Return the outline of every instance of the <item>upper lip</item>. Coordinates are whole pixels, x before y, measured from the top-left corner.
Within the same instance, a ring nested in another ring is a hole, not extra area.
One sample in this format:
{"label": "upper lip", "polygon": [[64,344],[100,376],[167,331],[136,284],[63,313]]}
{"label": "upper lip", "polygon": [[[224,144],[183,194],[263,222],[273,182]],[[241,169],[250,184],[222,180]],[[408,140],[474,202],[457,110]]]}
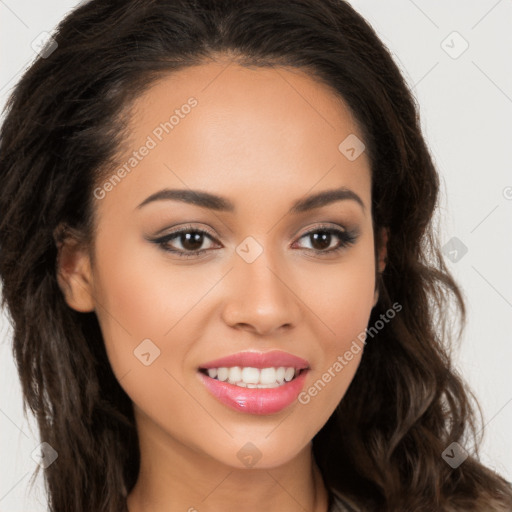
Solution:
{"label": "upper lip", "polygon": [[309,364],[307,360],[283,351],[276,350],[266,352],[246,351],[237,353],[202,364],[199,368],[204,369],[226,367],[251,367],[261,369],[271,367],[293,367],[297,369],[305,369],[309,368]]}

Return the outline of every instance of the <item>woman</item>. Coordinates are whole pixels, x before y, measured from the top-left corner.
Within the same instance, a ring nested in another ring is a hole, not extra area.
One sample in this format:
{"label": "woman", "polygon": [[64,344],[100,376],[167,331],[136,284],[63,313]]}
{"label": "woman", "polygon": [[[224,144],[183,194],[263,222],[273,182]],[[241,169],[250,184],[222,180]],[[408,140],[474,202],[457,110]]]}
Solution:
{"label": "woman", "polygon": [[75,10],[59,26],[53,46],[29,68],[11,96],[1,134],[0,171],[0,220],[2,296],[14,323],[14,350],[26,402],[37,417],[47,462],[43,464],[51,511],[305,510],[312,511],[510,511],[512,494],[509,484],[480,463],[469,445],[475,430],[469,392],[451,368],[446,349],[452,339],[445,307],[453,297],[464,320],[465,308],[459,289],[444,264],[431,221],[437,203],[439,180],[420,130],[414,100],[391,57],[368,24],[346,2],[330,0],[254,1],[135,0],[106,2],[92,1]]}

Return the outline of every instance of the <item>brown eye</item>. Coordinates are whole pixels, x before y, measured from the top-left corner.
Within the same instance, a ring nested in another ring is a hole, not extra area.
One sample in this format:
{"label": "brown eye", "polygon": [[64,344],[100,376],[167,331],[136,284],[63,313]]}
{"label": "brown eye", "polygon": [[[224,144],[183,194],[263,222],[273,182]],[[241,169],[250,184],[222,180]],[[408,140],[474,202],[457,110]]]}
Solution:
{"label": "brown eye", "polygon": [[333,236],[331,232],[325,231],[318,231],[314,233],[309,235],[308,234],[312,243],[313,249],[317,250],[322,251],[329,248],[331,244]]}
{"label": "brown eye", "polygon": [[[164,250],[173,254],[179,257],[190,258],[203,254],[213,248],[211,247],[203,248],[206,240],[215,241],[214,237],[206,231],[190,227],[185,227],[150,241],[158,245]],[[346,231],[331,227],[320,227],[303,234],[300,239],[309,239],[311,247],[304,248],[321,256],[335,253],[342,250],[355,242],[358,234],[354,231]],[[335,247],[330,247],[335,243]]]}
{"label": "brown eye", "polygon": [[[304,238],[308,239],[308,236],[312,247],[306,249],[311,250],[321,255],[334,253],[343,249],[354,243],[357,238],[357,234],[353,231],[346,231],[330,227],[323,228],[321,227],[302,235],[300,239]],[[332,243],[336,241],[338,238],[338,243],[335,247],[331,248]]]}
{"label": "brown eye", "polygon": [[208,249],[202,248],[207,238],[213,242],[213,238],[207,231],[189,228],[184,228],[168,234],[151,241],[160,246],[163,250],[173,253],[180,257],[192,257],[207,251]]}
{"label": "brown eye", "polygon": [[185,250],[190,251],[196,251],[200,249],[204,242],[204,234],[197,232],[183,232],[176,235],[182,246]]}

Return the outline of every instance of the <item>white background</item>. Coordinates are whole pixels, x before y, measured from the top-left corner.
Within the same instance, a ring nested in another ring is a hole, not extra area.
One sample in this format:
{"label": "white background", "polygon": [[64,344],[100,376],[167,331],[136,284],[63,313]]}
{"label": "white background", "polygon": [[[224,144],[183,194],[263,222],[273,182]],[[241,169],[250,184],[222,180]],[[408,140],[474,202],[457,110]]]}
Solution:
{"label": "white background", "polygon": [[[423,129],[442,178],[441,219],[443,244],[456,236],[469,250],[457,263],[447,261],[466,296],[469,312],[468,324],[457,355],[457,364],[482,404],[486,425],[484,442],[481,451],[483,461],[512,481],[512,382],[510,366],[512,357],[512,105],[512,2],[505,0],[451,0],[440,2],[421,0],[352,0],[352,4],[371,24],[394,55],[418,99]],[[10,329],[4,317],[0,318],[0,512],[46,511],[42,477],[29,495],[27,485],[35,466],[30,454],[40,442],[34,420],[23,418],[20,389],[11,351]],[[60,19],[80,2],[69,0],[0,0],[0,107],[4,105],[8,95],[23,71],[35,56],[30,44],[43,31],[51,32]],[[455,59],[465,45],[469,48]]]}

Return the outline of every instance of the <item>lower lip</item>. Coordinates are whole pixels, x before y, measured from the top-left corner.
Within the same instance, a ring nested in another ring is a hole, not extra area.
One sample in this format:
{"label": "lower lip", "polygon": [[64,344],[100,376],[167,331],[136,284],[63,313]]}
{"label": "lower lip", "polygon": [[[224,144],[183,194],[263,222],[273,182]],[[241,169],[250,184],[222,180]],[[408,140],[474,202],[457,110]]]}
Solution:
{"label": "lower lip", "polygon": [[262,389],[241,387],[211,378],[201,372],[198,372],[201,379],[209,391],[213,395],[222,403],[240,412],[263,415],[276,413],[282,410],[294,402],[303,388],[307,372],[307,370],[303,370],[298,377],[276,388],[264,388]]}

